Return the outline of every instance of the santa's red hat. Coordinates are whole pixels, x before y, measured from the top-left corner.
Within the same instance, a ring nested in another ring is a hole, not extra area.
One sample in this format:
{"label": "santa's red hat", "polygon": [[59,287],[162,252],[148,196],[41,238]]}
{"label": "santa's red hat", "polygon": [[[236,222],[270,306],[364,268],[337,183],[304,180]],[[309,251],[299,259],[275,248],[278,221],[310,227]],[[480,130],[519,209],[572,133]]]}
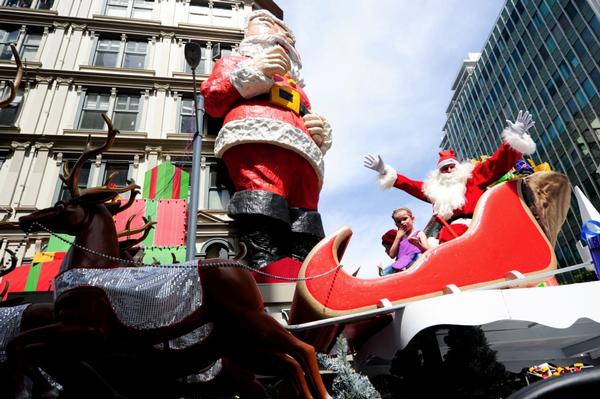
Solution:
{"label": "santa's red hat", "polygon": [[388,230],[381,238],[382,240],[382,244],[392,245],[396,236],[397,232],[397,230],[391,229],[392,230]]}
{"label": "santa's red hat", "polygon": [[458,165],[459,163],[453,149],[449,149],[447,150],[443,150],[439,152],[439,158],[437,166],[438,170],[439,169],[447,165],[453,164]]}

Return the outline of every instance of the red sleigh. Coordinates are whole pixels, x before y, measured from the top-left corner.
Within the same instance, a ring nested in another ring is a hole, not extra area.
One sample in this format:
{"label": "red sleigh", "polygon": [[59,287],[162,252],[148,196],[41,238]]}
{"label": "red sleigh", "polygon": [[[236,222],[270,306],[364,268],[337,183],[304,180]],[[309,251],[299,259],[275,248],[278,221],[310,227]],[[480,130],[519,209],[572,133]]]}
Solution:
{"label": "red sleigh", "polygon": [[[564,220],[569,205],[570,189],[566,176],[552,172],[541,172],[524,179],[503,183],[487,191],[478,203],[470,228],[463,236],[441,245],[431,252],[427,260],[419,261],[407,271],[380,278],[356,278],[341,269],[322,278],[302,281],[297,284],[289,322],[295,324],[331,317],[347,315],[378,308],[386,299],[394,305],[439,295],[456,287],[462,290],[470,289],[511,278],[515,275],[533,275],[555,269],[557,264],[553,249],[557,233]],[[319,275],[338,266],[352,234],[351,228],[343,227],[319,243],[307,257],[300,271],[300,278]],[[301,335],[319,347],[325,347],[330,343],[322,335],[318,340],[313,332]]]}

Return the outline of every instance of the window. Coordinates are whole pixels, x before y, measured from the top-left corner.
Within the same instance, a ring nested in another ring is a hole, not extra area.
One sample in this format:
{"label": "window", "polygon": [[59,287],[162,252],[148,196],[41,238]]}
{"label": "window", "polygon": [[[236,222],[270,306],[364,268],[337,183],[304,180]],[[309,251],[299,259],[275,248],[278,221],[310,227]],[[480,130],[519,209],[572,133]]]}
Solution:
{"label": "window", "polygon": [[582,89],[579,89],[575,94],[575,96],[581,108],[583,108],[587,105],[587,101],[584,94]]}
{"label": "window", "polygon": [[104,126],[104,121],[101,116],[102,113],[107,113],[109,106],[109,100],[110,96],[109,94],[87,93],[85,97],[81,114],[78,125],[80,129],[88,129],[101,130]]}
{"label": "window", "polygon": [[[79,189],[84,189],[89,187],[91,183],[91,172],[92,161],[88,160],[83,164],[81,168],[80,173],[78,180],[78,185]],[[66,185],[60,180],[59,181],[58,193],[56,194],[54,202],[61,201],[65,201],[70,199],[71,195]],[[70,168],[72,168],[77,158],[73,155],[63,161],[68,162]]]}
{"label": "window", "polygon": [[545,2],[541,2],[539,5],[540,12],[541,12],[543,16],[547,16],[548,15],[550,11],[546,3]]}
{"label": "window", "polygon": [[[196,69],[196,73],[206,74],[209,73],[209,69],[206,64],[207,64],[207,60],[209,56],[209,54],[208,49],[207,49],[205,44],[197,43],[200,45],[201,49],[201,58],[199,63]],[[183,58],[184,66],[184,72],[189,73],[191,73],[191,68]]]}
{"label": "window", "polygon": [[[188,23],[192,24],[209,25],[231,26],[233,13],[230,3],[214,2],[210,2],[207,0],[190,0]],[[210,7],[208,3],[212,3]]]}
{"label": "window", "polygon": [[215,43],[217,44],[212,47],[212,60],[213,62],[221,58],[227,56],[232,52],[231,48],[226,45],[224,45],[220,43]]}
{"label": "window", "polygon": [[551,79],[548,79],[546,82],[546,89],[548,89],[548,92],[552,98],[556,93],[556,86],[554,86],[554,84]]}
{"label": "window", "polygon": [[226,245],[225,245],[221,243],[216,243],[209,245],[206,250],[206,259],[215,259],[213,258],[228,259],[229,257],[229,252]]}
{"label": "window", "polygon": [[598,69],[594,67],[590,72],[590,77],[591,75],[592,80],[597,88],[600,88],[600,73]]}
{"label": "window", "polygon": [[109,40],[105,39],[98,41],[95,58],[94,65],[99,66],[116,66],[121,46],[121,40]]}
{"label": "window", "polygon": [[209,8],[207,0],[190,0],[190,6],[189,17],[188,22],[192,24],[210,25],[209,14]]}
{"label": "window", "polygon": [[207,207],[209,209],[226,209],[229,202],[230,195],[226,184],[228,176],[223,164],[220,162],[210,165],[208,194]]}
{"label": "window", "polygon": [[586,78],[582,83],[583,88],[589,98],[593,98],[596,94],[596,91],[593,85],[590,80]]}
{"label": "window", "polygon": [[30,60],[28,61],[34,60],[41,42],[42,34],[40,33],[26,33],[22,46],[20,50],[20,55],[23,60]]}
{"label": "window", "polygon": [[192,98],[182,98],[180,106],[180,114],[179,133],[195,133],[196,129],[195,119],[194,114],[194,103]]}
{"label": "window", "polygon": [[559,69],[562,75],[565,79],[570,75],[570,70],[564,61],[559,64]]}
{"label": "window", "polygon": [[553,75],[552,75],[557,88],[559,88],[562,86],[563,82],[562,78],[559,72],[557,71],[555,71]]}
{"label": "window", "polygon": [[579,66],[579,61],[572,51],[568,51],[565,57],[569,62],[571,64],[572,68],[576,68],[578,64]]}
{"label": "window", "polygon": [[19,36],[20,31],[18,29],[10,30],[0,30],[0,59],[5,60],[10,60],[12,57],[12,52],[10,48],[10,44],[16,44]]}
{"label": "window", "polygon": [[154,6],[154,0],[107,0],[105,12],[105,15],[128,18],[147,19],[151,20]]}
{"label": "window", "polygon": [[578,38],[573,44],[573,48],[574,47],[576,52],[579,56],[581,58],[585,58],[587,55],[585,48],[582,43]]}
{"label": "window", "polygon": [[545,46],[541,45],[543,46],[538,47],[540,48],[538,49],[541,56],[544,61],[549,57],[549,54],[545,47]]}
{"label": "window", "polygon": [[[0,109],[0,126],[14,126],[17,118],[22,101],[23,95],[23,89],[18,89],[15,98],[9,105],[2,109]],[[7,85],[2,91],[2,98],[8,96],[10,88]]]}
{"label": "window", "polygon": [[44,9],[48,10],[52,7],[54,0],[4,0],[0,2],[0,4],[7,7],[11,7],[30,8]]}
{"label": "window", "polygon": [[126,131],[135,131],[138,127],[139,119],[141,108],[141,96],[138,94],[120,94],[115,96],[111,102],[111,94],[105,93],[90,92],[86,94],[81,107],[78,124],[79,129],[101,130],[105,128],[104,121],[101,116],[102,112],[112,117],[114,128]]}
{"label": "window", "polygon": [[129,68],[144,68],[148,44],[146,41],[138,41],[128,40],[128,41],[113,39],[99,39],[97,45],[93,63],[94,66]]}
{"label": "window", "polygon": [[126,131],[135,131],[137,127],[137,123],[140,107],[140,95],[117,95],[116,103],[113,115],[113,121],[115,128]]}
{"label": "window", "polygon": [[548,48],[551,52],[555,50],[557,46],[553,38],[549,35],[546,38],[546,44]]}
{"label": "window", "polygon": [[574,100],[570,99],[567,102],[567,106],[572,115],[577,115],[579,111]]}
{"label": "window", "polygon": [[137,42],[131,41],[126,43],[122,66],[125,68],[144,68],[148,42]]}
{"label": "window", "polygon": [[130,173],[130,162],[127,160],[116,160],[108,159],[104,160],[101,166],[101,171],[102,179],[101,184],[104,184],[108,178],[108,177],[112,175],[110,185],[116,187],[125,187]]}

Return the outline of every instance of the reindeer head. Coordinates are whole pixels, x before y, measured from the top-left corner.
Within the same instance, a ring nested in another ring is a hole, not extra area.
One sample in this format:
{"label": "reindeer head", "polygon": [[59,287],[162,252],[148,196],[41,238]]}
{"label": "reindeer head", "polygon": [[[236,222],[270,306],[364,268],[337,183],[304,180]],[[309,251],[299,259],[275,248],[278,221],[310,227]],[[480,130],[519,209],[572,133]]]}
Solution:
{"label": "reindeer head", "polygon": [[[108,134],[104,144],[98,147],[92,148],[89,136],[84,152],[77,160],[71,171],[66,161],[63,165],[63,174],[59,176],[70,192],[71,199],[64,201],[59,201],[52,207],[41,210],[20,218],[19,222],[22,229],[28,231],[40,229],[34,222],[39,223],[55,232],[76,235],[88,228],[94,218],[101,217],[107,220],[112,220],[112,215],[122,211],[132,205],[135,197],[139,192],[135,190],[140,187],[131,182],[124,188],[111,187],[110,180],[115,175],[110,175],[103,186],[86,189],[79,189],[78,180],[82,167],[87,160],[94,158],[111,147],[119,130],[114,129],[110,118],[103,114],[104,119],[108,127]],[[129,201],[123,207],[115,199],[118,195],[127,191],[131,192]]]}

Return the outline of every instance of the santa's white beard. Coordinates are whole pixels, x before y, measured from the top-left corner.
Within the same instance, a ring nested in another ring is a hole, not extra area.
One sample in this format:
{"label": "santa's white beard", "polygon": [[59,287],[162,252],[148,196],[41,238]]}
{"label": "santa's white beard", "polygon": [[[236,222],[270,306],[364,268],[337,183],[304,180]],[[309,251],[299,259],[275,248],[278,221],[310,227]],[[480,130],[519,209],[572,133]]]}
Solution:
{"label": "santa's white beard", "polygon": [[273,34],[260,34],[244,38],[240,44],[238,52],[242,55],[250,57],[255,57],[261,54],[266,50],[278,45],[282,46],[286,51],[291,61],[291,69],[289,72],[290,77],[296,81],[301,87],[304,87],[304,83],[301,74],[301,68],[302,66],[300,56],[296,49],[281,36]]}
{"label": "santa's white beard", "polygon": [[433,205],[434,213],[447,220],[452,217],[455,210],[461,208],[465,203],[466,182],[471,177],[471,173],[474,167],[471,163],[468,162],[456,165],[455,169],[450,173],[442,173],[437,169],[429,173],[429,174],[423,185],[423,192],[431,201]]}

